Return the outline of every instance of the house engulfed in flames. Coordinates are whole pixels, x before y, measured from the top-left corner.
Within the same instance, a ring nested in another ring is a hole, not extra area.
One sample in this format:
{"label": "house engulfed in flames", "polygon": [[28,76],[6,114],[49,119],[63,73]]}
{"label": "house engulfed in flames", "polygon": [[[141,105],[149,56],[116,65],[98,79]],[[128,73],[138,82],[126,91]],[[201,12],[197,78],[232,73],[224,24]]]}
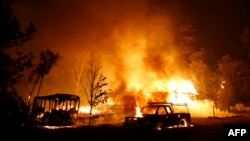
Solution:
{"label": "house engulfed in flames", "polygon": [[[165,99],[162,99],[161,97],[160,101],[165,101],[169,103],[178,104],[191,104],[195,101],[196,97],[198,94],[195,88],[190,80],[184,80],[186,79],[178,80],[179,81],[172,79],[174,80],[169,81],[166,83],[164,83],[165,88],[164,90],[165,95]],[[137,102],[137,104],[135,108],[135,114],[137,117],[141,117],[142,115],[140,111],[141,106],[143,106],[144,105],[139,102]],[[152,97],[152,95],[147,95],[148,97],[146,101],[146,102],[155,101],[155,97]],[[159,85],[162,86],[163,84]],[[162,88],[161,86],[160,91]]]}

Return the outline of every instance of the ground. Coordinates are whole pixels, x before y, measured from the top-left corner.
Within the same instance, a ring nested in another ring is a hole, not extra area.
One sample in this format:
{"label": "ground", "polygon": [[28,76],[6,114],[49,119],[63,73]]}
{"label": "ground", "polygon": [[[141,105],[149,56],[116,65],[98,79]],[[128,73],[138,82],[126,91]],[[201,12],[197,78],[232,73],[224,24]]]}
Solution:
{"label": "ground", "polygon": [[110,141],[131,140],[151,140],[155,141],[162,140],[173,140],[177,141],[181,140],[186,141],[219,141],[223,140],[223,126],[226,124],[250,124],[250,116],[243,116],[239,117],[235,117],[219,118],[220,117],[212,118],[191,118],[194,126],[190,128],[174,129],[170,129],[159,131],[149,131],[149,130],[125,128],[120,125],[101,125],[90,127],[84,126],[76,128],[58,129],[54,130],[42,129],[37,129],[25,127],[21,127],[6,129],[3,130],[3,137],[7,140],[13,140],[36,141],[71,141],[76,140],[95,141],[106,140]]}

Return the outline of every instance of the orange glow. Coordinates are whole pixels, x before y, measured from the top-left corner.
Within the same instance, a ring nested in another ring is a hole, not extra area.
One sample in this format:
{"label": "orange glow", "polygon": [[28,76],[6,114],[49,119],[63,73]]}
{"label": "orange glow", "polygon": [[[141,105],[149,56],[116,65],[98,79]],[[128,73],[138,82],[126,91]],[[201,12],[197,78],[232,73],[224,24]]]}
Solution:
{"label": "orange glow", "polygon": [[[82,114],[86,114],[84,115],[89,114],[90,110],[90,106],[81,106],[79,109],[79,114],[81,115]],[[92,111],[92,115],[100,114],[102,112],[93,108]]]}
{"label": "orange glow", "polygon": [[186,80],[184,79],[182,80],[172,80],[168,83],[168,87],[171,92],[171,93],[180,94],[195,94],[196,96],[197,92],[195,88],[190,80]]}
{"label": "orange glow", "polygon": [[142,117],[142,114],[140,110],[141,110],[140,107],[136,107],[136,115],[134,116],[138,117]]}
{"label": "orange glow", "polygon": [[[135,110],[135,114],[137,117],[141,117],[140,107],[137,105],[144,105],[147,103],[145,102],[154,101],[164,101],[173,103],[178,104],[188,104],[189,111],[193,117],[205,117],[212,116],[213,112],[212,108],[214,103],[208,100],[206,100],[200,101],[195,99],[198,94],[196,90],[191,81],[180,77],[172,77],[171,79],[159,80],[157,80],[150,83],[153,84],[147,87],[143,86],[144,90],[139,90],[137,91],[142,91],[142,93],[135,95],[135,96],[140,98],[137,98]],[[216,115],[224,113],[222,112],[217,110],[217,111]],[[146,84],[148,83],[143,83]]]}
{"label": "orange glow", "polygon": [[[139,86],[135,84],[132,85],[130,85],[135,87],[134,90],[142,92],[138,97],[140,97],[138,103],[140,104],[138,105],[143,105],[143,102],[145,103],[145,102],[158,100],[159,101],[163,101],[175,103],[187,103],[191,101],[190,97],[197,95],[196,89],[194,87],[191,81],[180,78],[175,79],[173,78],[169,80],[165,79],[166,80],[158,80],[150,82],[152,83],[144,81],[144,84],[146,84],[146,87],[145,85]],[[160,93],[165,93],[165,96],[164,94],[162,98],[160,94]],[[142,87],[141,89],[137,89],[140,87]],[[140,100],[144,100],[144,101],[140,101]]]}
{"label": "orange glow", "polygon": [[[148,1],[135,1],[130,2],[108,1],[97,2],[83,1],[75,5],[77,10],[69,11],[64,8],[55,8],[53,5],[69,7],[68,2],[64,1],[59,5],[54,1],[52,6],[48,6],[47,11],[58,10],[54,13],[63,13],[64,16],[59,16],[56,14],[50,14],[47,16],[35,16],[33,10],[42,10],[39,8],[31,8],[23,5],[15,10],[27,11],[24,13],[32,13],[30,17],[20,16],[25,18],[39,21],[43,18],[58,19],[54,20],[44,19],[47,23],[37,22],[40,31],[38,39],[26,47],[33,52],[34,48],[33,45],[42,45],[39,50],[45,47],[60,53],[63,57],[63,61],[59,61],[52,69],[43,82],[43,86],[40,93],[45,95],[57,92],[73,93],[81,96],[81,105],[79,109],[79,114],[88,116],[90,109],[86,98],[84,91],[80,91],[73,79],[72,70],[82,61],[84,66],[85,61],[89,59],[89,53],[92,51],[102,64],[103,68],[100,72],[107,78],[108,87],[113,91],[112,95],[108,95],[109,101],[103,105],[101,103],[101,108],[96,107],[92,110],[93,115],[102,113],[109,110],[109,105],[115,105],[113,108],[117,115],[135,114],[141,117],[140,108],[148,102],[153,101],[180,103],[187,103],[190,108],[191,116],[207,116],[212,115],[213,102],[208,100],[200,101],[194,99],[198,94],[191,80],[189,79],[192,74],[188,67],[188,63],[186,58],[194,48],[185,43],[187,37],[181,37],[188,32],[193,33],[194,29],[189,29],[189,25],[181,25],[187,23],[182,9],[179,4],[173,1],[164,6],[155,4]],[[25,85],[22,91],[26,100],[28,92]],[[46,12],[41,12],[35,11],[41,14],[46,14]],[[18,15],[24,12],[17,12]],[[61,20],[57,17],[63,17]],[[54,23],[57,21],[60,25]]]}
{"label": "orange glow", "polygon": [[55,129],[61,129],[70,128],[74,128],[74,126],[39,126],[39,128],[52,129],[52,130]]}
{"label": "orange glow", "polygon": [[193,95],[197,95],[197,92],[193,85],[191,81],[182,79],[184,80],[177,80],[179,81],[172,80],[168,83],[169,95],[168,99],[166,100],[169,102],[180,104],[187,103],[187,104],[191,102],[190,96],[191,97]]}

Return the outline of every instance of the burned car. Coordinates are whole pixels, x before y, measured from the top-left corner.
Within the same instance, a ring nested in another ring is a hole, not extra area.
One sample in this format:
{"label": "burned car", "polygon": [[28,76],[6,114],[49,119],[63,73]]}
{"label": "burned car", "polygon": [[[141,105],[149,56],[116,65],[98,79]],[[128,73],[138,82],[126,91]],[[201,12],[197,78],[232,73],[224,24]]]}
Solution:
{"label": "burned car", "polygon": [[192,126],[191,121],[191,116],[189,112],[188,107],[186,104],[175,104],[163,102],[150,102],[145,106],[141,108],[141,116],[126,116],[125,119],[124,126],[127,127],[135,127],[152,129],[156,130],[160,130],[168,128],[170,128],[191,127]]}
{"label": "burned car", "polygon": [[78,117],[78,113],[80,102],[80,97],[76,95],[70,94],[64,94],[58,93],[54,94],[45,96],[38,96],[34,97],[30,119],[29,123],[31,123],[35,125],[44,126],[69,126],[73,125],[74,119],[75,121]]}

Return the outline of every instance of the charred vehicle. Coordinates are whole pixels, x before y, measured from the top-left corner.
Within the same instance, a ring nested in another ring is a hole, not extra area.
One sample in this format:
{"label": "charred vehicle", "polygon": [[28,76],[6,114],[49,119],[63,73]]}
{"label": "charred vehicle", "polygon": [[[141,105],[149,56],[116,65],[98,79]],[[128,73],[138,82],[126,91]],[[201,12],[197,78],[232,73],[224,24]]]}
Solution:
{"label": "charred vehicle", "polygon": [[190,127],[192,126],[191,121],[191,116],[189,112],[188,108],[186,104],[176,104],[161,102],[151,102],[145,106],[141,108],[141,116],[126,116],[125,119],[124,126],[127,127],[139,127],[158,130],[169,128]]}
{"label": "charred vehicle", "polygon": [[74,120],[78,118],[78,113],[80,102],[80,97],[76,95],[70,94],[60,94],[56,93],[58,94],[54,94],[46,96],[38,96],[34,97],[30,118],[30,123],[35,124],[33,125],[48,126],[69,126],[73,125],[74,121]]}

